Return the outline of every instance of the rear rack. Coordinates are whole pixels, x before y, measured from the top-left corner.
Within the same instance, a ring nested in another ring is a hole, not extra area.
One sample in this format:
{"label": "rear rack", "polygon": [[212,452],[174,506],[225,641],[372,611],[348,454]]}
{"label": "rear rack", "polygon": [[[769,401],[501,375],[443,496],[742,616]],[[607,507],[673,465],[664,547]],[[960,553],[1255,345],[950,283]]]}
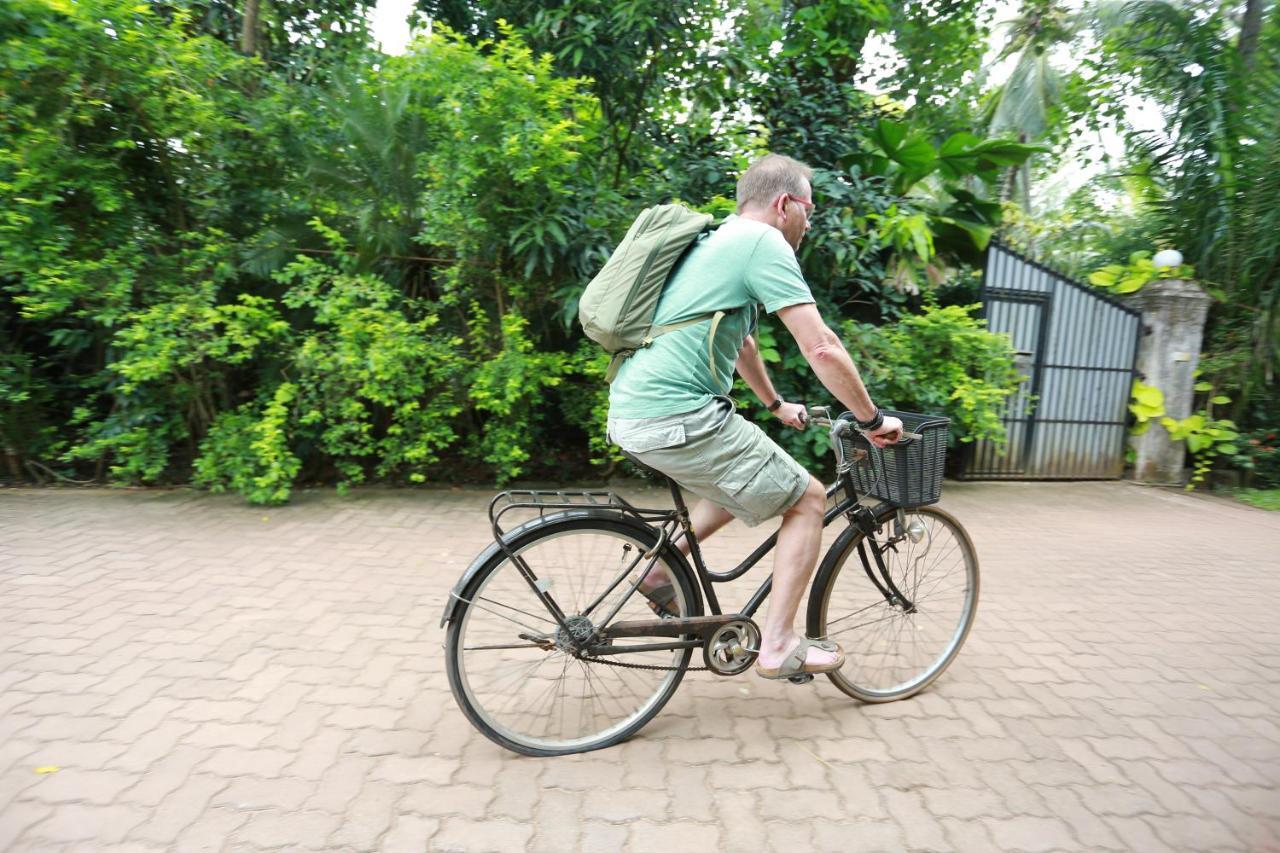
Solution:
{"label": "rear rack", "polygon": [[576,509],[598,509],[609,510],[632,517],[645,523],[660,522],[671,518],[677,512],[672,508],[637,508],[620,496],[610,491],[596,490],[509,490],[497,494],[489,504],[488,513],[495,540],[505,551],[504,534],[499,522],[503,515],[513,510],[536,510],[538,517],[545,517],[548,513]]}

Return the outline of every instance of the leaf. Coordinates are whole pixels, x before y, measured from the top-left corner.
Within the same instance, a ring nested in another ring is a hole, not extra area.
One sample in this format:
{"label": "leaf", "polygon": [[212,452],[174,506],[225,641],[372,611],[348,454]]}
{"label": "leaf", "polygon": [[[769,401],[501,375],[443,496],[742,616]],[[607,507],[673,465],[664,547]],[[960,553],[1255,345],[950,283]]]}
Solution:
{"label": "leaf", "polygon": [[873,141],[887,154],[891,155],[898,149],[908,132],[905,125],[881,119],[871,135]]}
{"label": "leaf", "polygon": [[1135,381],[1132,393],[1133,398],[1141,405],[1163,409],[1164,403],[1164,397],[1163,393],[1159,388],[1141,383]]}
{"label": "leaf", "polygon": [[1119,265],[1113,264],[1106,266],[1090,275],[1088,279],[1091,284],[1101,287],[1113,287],[1124,273],[1125,269]]}
{"label": "leaf", "polygon": [[1150,279],[1139,274],[1131,274],[1123,277],[1115,287],[1115,292],[1119,294],[1126,294],[1135,292],[1141,289]]}
{"label": "leaf", "polygon": [[1213,386],[1210,382],[1204,381],[1199,381],[1193,386],[1195,391],[1202,392],[1213,390]]}
{"label": "leaf", "polygon": [[1231,402],[1231,398],[1227,396],[1223,395],[1215,395],[1211,400],[1212,403],[1218,405],[1223,405],[1227,404]]}

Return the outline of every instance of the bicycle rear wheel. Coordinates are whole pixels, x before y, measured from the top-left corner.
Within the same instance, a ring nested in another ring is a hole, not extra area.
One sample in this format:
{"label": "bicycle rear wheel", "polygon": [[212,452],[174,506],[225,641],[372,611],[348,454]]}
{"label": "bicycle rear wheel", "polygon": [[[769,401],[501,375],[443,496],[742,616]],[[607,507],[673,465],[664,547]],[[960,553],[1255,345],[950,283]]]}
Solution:
{"label": "bicycle rear wheel", "polygon": [[[524,576],[504,552],[494,553],[463,592],[446,637],[447,671],[453,694],[467,717],[486,736],[508,749],[535,756],[562,755],[607,747],[628,738],[654,717],[671,697],[688,666],[692,649],[625,653],[601,658],[615,663],[583,660]],[[621,518],[567,512],[515,531],[508,547],[521,558],[565,614],[574,634],[589,635],[629,592],[629,580],[649,562],[641,557],[657,541],[652,528]],[[666,548],[657,561],[672,581],[676,598],[671,604],[683,615],[696,615],[701,606],[683,566]],[[638,591],[625,600],[612,621],[656,619]],[[672,640],[643,638],[613,640],[614,648]]]}
{"label": "bicycle rear wheel", "polygon": [[[847,658],[844,667],[828,676],[840,690],[864,702],[879,703],[907,698],[925,689],[952,663],[966,639],[976,612],[979,590],[978,561],[969,535],[951,515],[932,506],[905,511],[905,524],[899,527],[895,510],[880,514],[877,529],[869,536],[852,527],[841,534],[824,559],[815,585],[822,591],[810,599],[809,632],[840,642]],[[891,579],[906,601],[897,600],[884,582],[873,554],[878,552]]]}

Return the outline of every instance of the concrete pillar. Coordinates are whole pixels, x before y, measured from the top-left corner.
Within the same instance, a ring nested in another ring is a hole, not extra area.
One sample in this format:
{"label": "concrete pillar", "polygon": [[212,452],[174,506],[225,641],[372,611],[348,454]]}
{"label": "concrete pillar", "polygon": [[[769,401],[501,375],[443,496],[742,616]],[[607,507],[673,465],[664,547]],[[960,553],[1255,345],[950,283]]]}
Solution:
{"label": "concrete pillar", "polygon": [[[1202,337],[1210,299],[1195,281],[1169,279],[1150,282],[1130,298],[1141,312],[1145,331],[1140,339],[1137,367],[1142,382],[1159,388],[1163,393],[1167,417],[1181,419],[1191,415],[1195,380],[1194,375],[1201,351]],[[1185,442],[1173,442],[1157,419],[1143,435],[1129,437],[1136,454],[1134,476],[1137,481],[1165,484],[1184,483]]]}

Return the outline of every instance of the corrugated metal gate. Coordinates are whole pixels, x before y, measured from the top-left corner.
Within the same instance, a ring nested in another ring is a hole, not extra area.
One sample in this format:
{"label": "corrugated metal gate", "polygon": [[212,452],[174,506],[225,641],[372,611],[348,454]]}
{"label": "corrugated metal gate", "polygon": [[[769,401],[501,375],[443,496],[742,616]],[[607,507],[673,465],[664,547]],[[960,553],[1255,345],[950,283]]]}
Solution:
{"label": "corrugated metal gate", "polygon": [[961,477],[972,479],[1118,479],[1123,473],[1128,399],[1135,368],[1141,322],[1140,313],[993,241],[989,249],[980,293],[989,330],[1010,334],[1020,368],[1028,377],[1002,416],[1009,438],[1003,451],[991,442],[975,442],[965,457]]}

